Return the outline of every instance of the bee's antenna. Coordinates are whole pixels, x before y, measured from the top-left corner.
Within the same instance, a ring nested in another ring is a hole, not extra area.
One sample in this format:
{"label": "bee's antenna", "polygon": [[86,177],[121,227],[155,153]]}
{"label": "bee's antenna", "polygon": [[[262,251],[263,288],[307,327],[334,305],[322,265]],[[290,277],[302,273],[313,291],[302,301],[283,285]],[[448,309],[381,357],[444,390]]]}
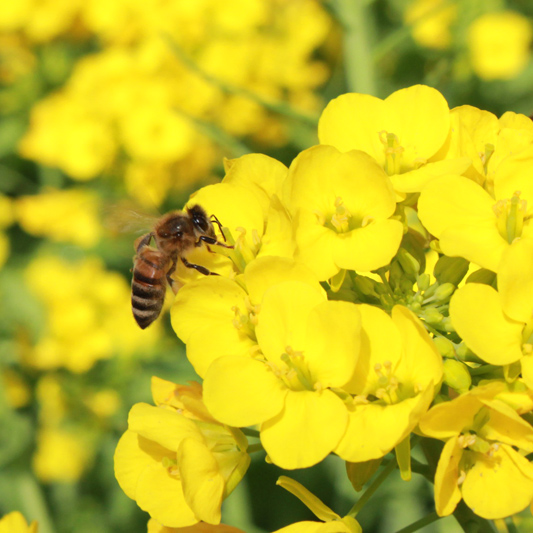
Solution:
{"label": "bee's antenna", "polygon": [[221,234],[225,242],[227,240],[223,231],[222,225],[216,216],[214,214],[210,216],[211,221],[215,223],[219,228]]}

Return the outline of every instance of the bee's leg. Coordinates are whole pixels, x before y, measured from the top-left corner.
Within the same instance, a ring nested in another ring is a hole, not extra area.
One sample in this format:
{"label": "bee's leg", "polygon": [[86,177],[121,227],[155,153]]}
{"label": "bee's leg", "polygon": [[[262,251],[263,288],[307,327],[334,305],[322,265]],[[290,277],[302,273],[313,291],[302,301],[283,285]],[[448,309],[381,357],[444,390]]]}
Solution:
{"label": "bee's leg", "polygon": [[224,241],[226,241],[227,240],[223,231],[222,225],[218,219],[215,215],[211,215],[210,219],[213,222],[219,227],[220,232],[223,237]]}
{"label": "bee's leg", "polygon": [[134,248],[137,253],[143,248],[149,245],[151,240],[155,233],[151,232],[149,233],[144,235],[135,240],[134,244]]}
{"label": "bee's leg", "polygon": [[198,240],[197,245],[199,245],[203,242],[207,244],[216,245],[231,249],[235,248],[234,247],[233,245],[229,245],[221,242],[219,241],[215,238],[204,235],[201,235]]}
{"label": "bee's leg", "polygon": [[182,256],[181,258],[184,264],[187,268],[192,268],[205,275],[219,275],[218,273],[212,272],[205,267],[202,266],[197,264],[191,263],[184,258]]}
{"label": "bee's leg", "polygon": [[166,278],[169,285],[175,294],[176,294],[178,289],[178,285],[176,281],[171,277],[174,272],[175,272],[177,265],[177,257],[175,257],[169,269],[166,274]]}

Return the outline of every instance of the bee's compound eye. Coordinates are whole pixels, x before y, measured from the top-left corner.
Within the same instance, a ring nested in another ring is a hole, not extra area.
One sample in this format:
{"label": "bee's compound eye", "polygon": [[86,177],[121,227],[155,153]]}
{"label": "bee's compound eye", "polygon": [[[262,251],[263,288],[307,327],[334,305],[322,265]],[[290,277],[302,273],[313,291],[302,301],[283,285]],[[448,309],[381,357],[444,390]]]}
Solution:
{"label": "bee's compound eye", "polygon": [[204,231],[204,232],[208,230],[209,226],[208,222],[205,218],[205,217],[198,215],[193,218],[194,223],[200,230]]}

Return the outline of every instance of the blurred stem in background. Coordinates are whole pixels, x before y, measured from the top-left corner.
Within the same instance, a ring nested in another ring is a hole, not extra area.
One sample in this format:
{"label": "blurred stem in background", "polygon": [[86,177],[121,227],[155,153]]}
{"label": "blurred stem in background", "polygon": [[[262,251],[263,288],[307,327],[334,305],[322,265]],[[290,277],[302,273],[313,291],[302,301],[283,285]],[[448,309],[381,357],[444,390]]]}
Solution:
{"label": "blurred stem in background", "polygon": [[376,95],[376,79],[373,52],[373,37],[375,33],[375,26],[371,6],[374,0],[335,0],[333,4],[334,10],[342,28],[344,63],[348,92],[357,92]]}

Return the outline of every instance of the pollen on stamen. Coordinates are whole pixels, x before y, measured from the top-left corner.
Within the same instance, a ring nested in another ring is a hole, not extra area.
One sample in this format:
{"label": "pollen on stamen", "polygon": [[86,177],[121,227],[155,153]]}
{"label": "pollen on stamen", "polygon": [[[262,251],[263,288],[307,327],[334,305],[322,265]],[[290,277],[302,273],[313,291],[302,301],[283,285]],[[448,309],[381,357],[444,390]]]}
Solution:
{"label": "pollen on stamen", "polygon": [[463,470],[461,470],[459,478],[457,479],[457,483],[459,486],[463,484],[466,478],[466,472]]}

